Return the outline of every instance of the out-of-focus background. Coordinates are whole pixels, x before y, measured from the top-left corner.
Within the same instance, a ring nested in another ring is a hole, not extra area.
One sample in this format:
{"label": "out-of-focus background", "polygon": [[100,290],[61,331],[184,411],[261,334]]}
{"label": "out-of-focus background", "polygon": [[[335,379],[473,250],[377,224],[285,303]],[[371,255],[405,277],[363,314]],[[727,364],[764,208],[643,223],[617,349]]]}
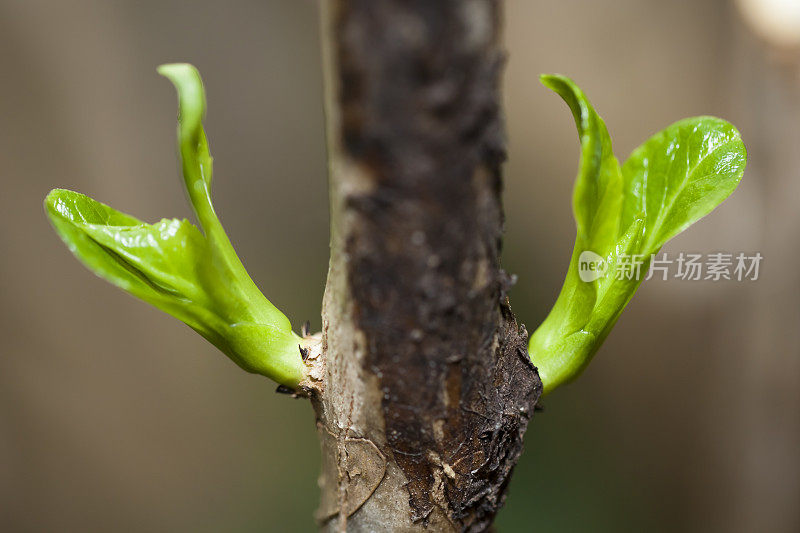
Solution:
{"label": "out-of-focus background", "polygon": [[[207,126],[215,159],[215,206],[255,282],[297,324],[308,318],[317,329],[329,251],[317,2],[309,1],[77,1],[1,0],[0,9],[0,529],[5,532],[312,531],[319,457],[310,406],[277,394],[267,380],[244,373],[188,328],[94,277],[70,255],[46,222],[41,201],[52,187],[72,188],[150,221],[190,214],[178,176],[174,145],[176,99],[172,87],[153,70],[163,62],[189,61],[201,68],[210,98]],[[667,252],[760,252],[764,257],[758,282],[645,282],[581,381],[552,395],[530,427],[498,531],[800,532],[800,254],[800,38],[796,0],[683,0],[545,1],[509,0],[506,6],[508,63],[504,84],[510,159],[506,169],[507,234],[504,265],[520,279],[512,294],[513,309],[532,331],[555,300],[575,236],[569,196],[577,164],[578,144],[567,106],[537,83],[539,72],[561,72],[580,83],[608,124],[620,159],[655,131],[684,116],[713,113],[737,124],[750,152],[743,185],[719,210],[665,247]]]}

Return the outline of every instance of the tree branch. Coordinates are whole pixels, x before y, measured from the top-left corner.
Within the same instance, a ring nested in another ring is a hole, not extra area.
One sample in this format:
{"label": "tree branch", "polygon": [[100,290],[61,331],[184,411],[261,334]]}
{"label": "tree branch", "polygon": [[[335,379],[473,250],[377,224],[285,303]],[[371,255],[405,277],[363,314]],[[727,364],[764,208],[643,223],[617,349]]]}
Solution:
{"label": "tree branch", "polygon": [[504,57],[500,47],[500,5],[495,0],[328,0],[323,14],[332,216],[332,254],[323,312],[322,381],[314,398],[323,450],[322,500],[319,518],[330,531],[413,531],[428,526],[437,531],[482,531],[488,528],[505,497],[508,480],[522,448],[522,437],[542,387],[526,352],[527,331],[515,322],[506,295],[510,280],[498,265],[502,233],[501,170],[506,151],[500,109],[499,80]]}

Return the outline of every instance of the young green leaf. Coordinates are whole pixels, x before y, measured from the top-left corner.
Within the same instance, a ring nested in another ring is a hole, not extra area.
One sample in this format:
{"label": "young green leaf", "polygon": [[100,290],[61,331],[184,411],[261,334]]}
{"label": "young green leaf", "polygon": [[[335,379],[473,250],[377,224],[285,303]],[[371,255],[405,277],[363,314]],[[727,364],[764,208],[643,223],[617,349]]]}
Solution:
{"label": "young green leaf", "polygon": [[573,208],[579,238],[588,248],[604,256],[614,244],[619,232],[619,220],[622,197],[622,177],[618,162],[613,153],[611,140],[604,122],[595,111],[579,87],[571,80],[563,76],[545,75],[541,77],[543,84],[561,96],[570,107],[576,124],[581,145],[581,154],[579,170],[574,189],[573,200]]}
{"label": "young green leaf", "polygon": [[653,136],[631,154],[622,169],[626,193],[622,213],[623,222],[635,213],[643,212],[648,220],[646,241],[643,247],[646,254],[654,253],[669,240],[709,213],[732,193],[741,179],[746,163],[746,151],[738,131],[726,121],[713,117],[706,116],[685,119],[675,123]]}
{"label": "young green leaf", "polygon": [[54,189],[45,199],[45,209],[55,229],[70,250],[92,271],[131,294],[180,319],[215,345],[245,370],[265,375],[284,385],[295,388],[303,378],[305,369],[297,347],[303,342],[292,330],[288,319],[269,302],[255,286],[235,252],[215,213],[210,199],[211,159],[202,123],[205,107],[205,96],[199,75],[192,65],[164,65],[158,70],[170,79],[178,90],[180,111],[178,133],[184,180],[191,201],[205,234],[186,220],[164,219],[154,224],[148,224],[76,192]]}
{"label": "young green leaf", "polygon": [[529,352],[540,373],[546,393],[578,376],[600,347],[641,282],[652,257],[664,243],[710,212],[732,193],[742,177],[746,162],[746,151],[737,130],[727,122],[713,117],[699,117],[682,120],[659,132],[634,151],[621,169],[614,156],[607,129],[582,91],[566,76],[549,75],[541,77],[543,84],[557,92],[568,104],[574,116],[581,144],[581,156],[573,200],[577,231],[575,246],[562,290],[550,314],[530,337]]}
{"label": "young green leaf", "polygon": [[281,329],[290,329],[290,324],[287,318],[265,298],[252,281],[237,255],[214,210],[211,200],[212,160],[202,123],[205,113],[205,94],[200,76],[196,68],[186,63],[161,65],[157,71],[169,79],[177,90],[179,102],[178,145],[181,158],[184,181],[190,200],[216,260],[222,262],[237,282],[235,286],[223,288],[227,291],[236,290],[239,294],[239,299],[258,304],[251,306],[253,312],[257,312],[257,320],[262,323],[271,325]]}

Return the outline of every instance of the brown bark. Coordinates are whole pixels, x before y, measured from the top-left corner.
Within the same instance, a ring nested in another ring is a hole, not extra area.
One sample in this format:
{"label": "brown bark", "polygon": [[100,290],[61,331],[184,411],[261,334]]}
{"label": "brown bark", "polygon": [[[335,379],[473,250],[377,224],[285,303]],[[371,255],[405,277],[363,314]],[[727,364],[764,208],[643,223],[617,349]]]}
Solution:
{"label": "brown bark", "polygon": [[511,281],[498,264],[502,234],[501,169],[506,149],[500,109],[499,81],[504,59],[500,46],[500,4],[494,0],[326,0],[323,17],[332,219],[330,268],[323,309],[323,336],[313,397],[323,454],[322,495],[318,518],[326,531],[486,531],[504,500],[511,472],[522,449],[522,437],[541,391],[541,382],[526,352],[527,334],[511,313],[506,293]]}

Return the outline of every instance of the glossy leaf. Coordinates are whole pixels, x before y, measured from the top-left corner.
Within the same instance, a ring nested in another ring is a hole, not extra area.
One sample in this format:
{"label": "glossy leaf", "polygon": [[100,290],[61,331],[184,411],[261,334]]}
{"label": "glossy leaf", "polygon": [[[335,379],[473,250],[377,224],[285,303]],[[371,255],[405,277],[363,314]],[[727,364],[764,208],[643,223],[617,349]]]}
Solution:
{"label": "glossy leaf", "polygon": [[746,150],[739,133],[731,124],[714,117],[696,117],[679,121],[653,136],[631,154],[622,169],[626,193],[623,208],[623,222],[635,213],[644,212],[647,221],[644,251],[654,253],[670,239],[710,212],[733,192],[741,179],[746,163]]}
{"label": "glossy leaf", "polygon": [[[710,212],[732,193],[741,179],[746,162],[746,150],[736,129],[725,121],[712,117],[699,117],[682,120],[659,132],[634,151],[621,169],[614,157],[608,132],[583,92],[570,80],[562,76],[542,76],[542,82],[561,96],[573,112],[581,144],[581,157],[573,199],[577,230],[576,243],[562,290],[550,314],[530,337],[529,352],[540,373],[546,393],[576,377],[587,365],[609,333],[646,274],[651,258],[664,243]],[[583,281],[580,274],[580,261],[583,253],[594,254],[605,268],[605,274]]]}
{"label": "glossy leaf", "polygon": [[[105,279],[137,297],[182,320],[197,330],[203,330],[203,322],[197,318],[204,312],[190,296],[200,291],[193,276],[186,276],[193,257],[204,254],[207,244],[196,228],[186,223],[197,235],[189,237],[192,232],[185,229],[178,234],[163,233],[154,225],[149,225],[76,192],[56,188],[45,199],[45,208],[56,230],[72,252],[89,268]],[[181,221],[162,221],[161,226],[167,227]]]}
{"label": "glossy leaf", "polygon": [[252,302],[250,309],[258,322],[271,325],[281,329],[291,329],[288,319],[265,298],[253,282],[237,255],[214,210],[211,200],[212,160],[202,123],[205,113],[205,95],[200,75],[192,65],[182,63],[163,65],[157,71],[168,79],[176,86],[179,102],[178,145],[182,163],[184,182],[191,202],[207,238],[215,260],[222,263],[237,283],[220,289],[228,292],[237,291],[239,300]]}
{"label": "glossy leaf", "polygon": [[561,96],[570,107],[576,124],[581,145],[581,157],[573,195],[573,208],[579,239],[590,249],[601,255],[605,255],[615,243],[619,232],[619,219],[622,196],[622,178],[619,164],[613,153],[611,140],[605,124],[595,111],[580,88],[571,79],[558,75],[545,75],[540,78],[543,84]]}
{"label": "glossy leaf", "polygon": [[148,224],[76,192],[54,189],[45,200],[46,211],[56,231],[74,254],[95,273],[133,295],[180,319],[218,347],[245,370],[265,375],[289,387],[296,387],[304,375],[304,367],[298,349],[301,339],[292,332],[288,319],[269,302],[255,286],[235,252],[214,211],[210,195],[212,161],[202,123],[205,107],[205,98],[201,80],[194,67],[184,64],[162,66],[159,70],[175,84],[179,97],[179,115],[178,138],[185,185],[204,233],[186,220],[164,219],[154,224]]}

